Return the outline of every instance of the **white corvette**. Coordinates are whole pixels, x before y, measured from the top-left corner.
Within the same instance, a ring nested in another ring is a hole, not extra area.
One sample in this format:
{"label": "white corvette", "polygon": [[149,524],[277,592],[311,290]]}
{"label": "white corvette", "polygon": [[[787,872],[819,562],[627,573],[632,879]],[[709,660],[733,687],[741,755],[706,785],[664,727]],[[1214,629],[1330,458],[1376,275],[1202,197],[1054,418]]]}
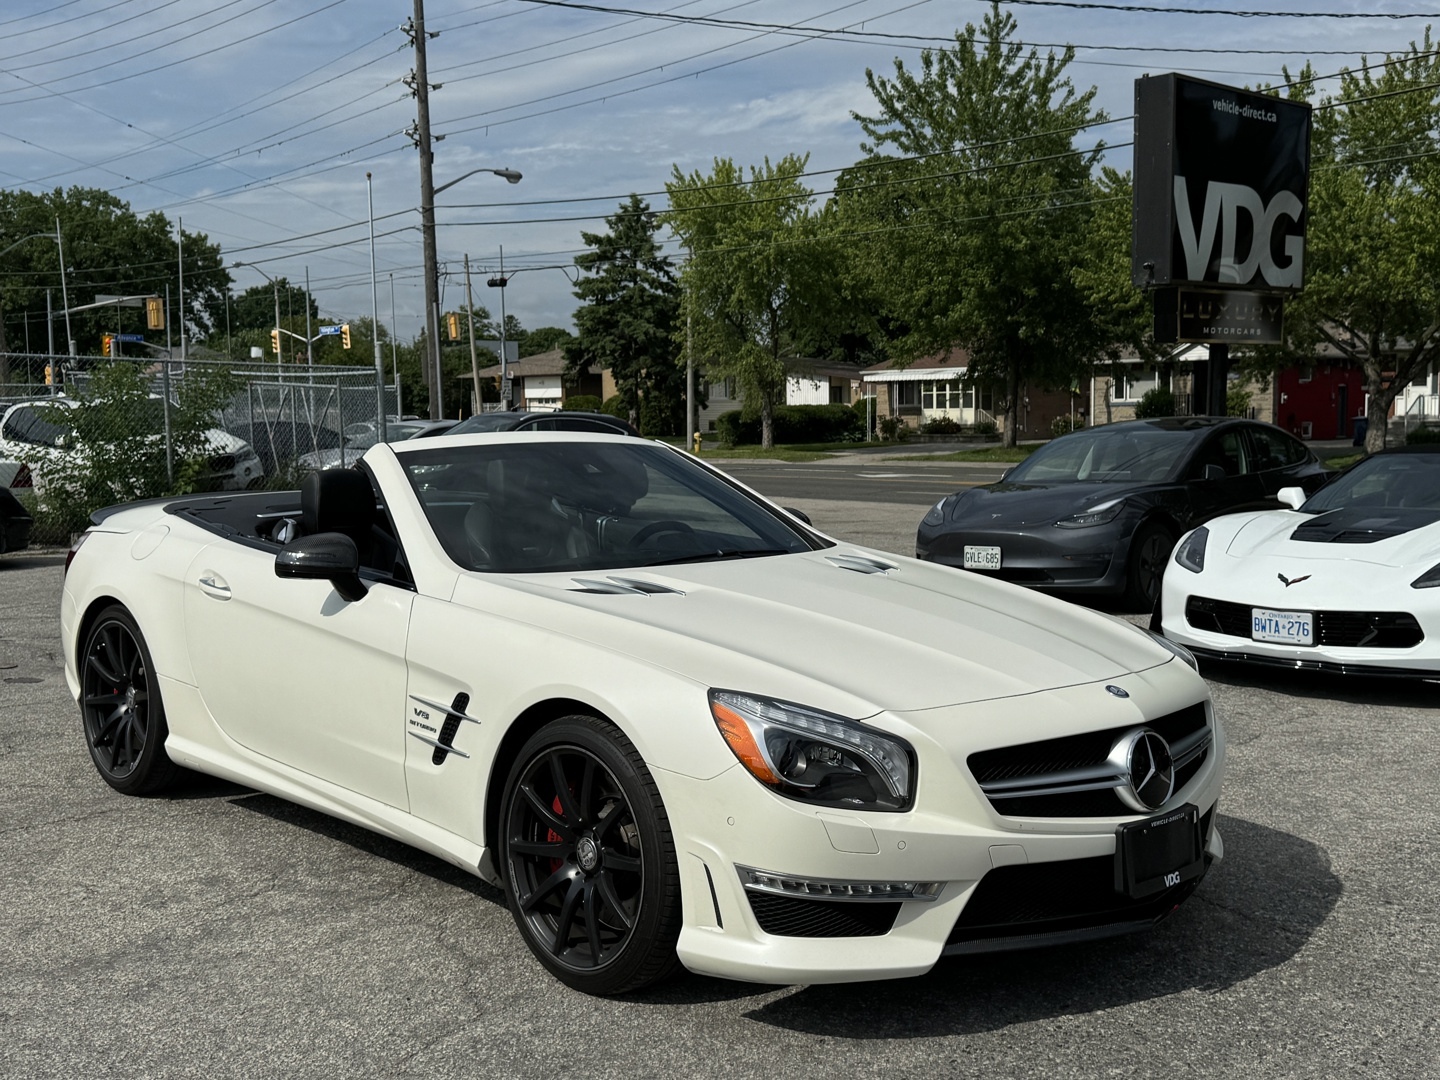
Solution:
{"label": "white corvette", "polygon": [[1300,488],[1282,489],[1279,496],[1291,509],[1229,515],[1212,521],[1179,539],[1165,573],[1157,623],[1167,638],[1202,656],[1289,668],[1436,677],[1440,672],[1440,445],[1416,445],[1382,452],[1364,459],[1308,499]]}
{"label": "white corvette", "polygon": [[1224,735],[1188,653],[1131,624],[957,570],[836,543],[696,459],[665,446],[624,436],[512,432],[375,445],[357,468],[313,474],[300,492],[196,496],[101,511],[72,556],[61,605],[68,681],[81,707],[84,737],[102,778],[123,793],[160,792],[182,767],[229,778],[398,838],[503,886],[524,942],[556,977],[589,993],[617,993],[655,981],[676,968],[767,983],[879,979],[924,973],[944,955],[1089,939],[1147,927],[1174,911],[1224,849],[1213,820],[1224,764]]}

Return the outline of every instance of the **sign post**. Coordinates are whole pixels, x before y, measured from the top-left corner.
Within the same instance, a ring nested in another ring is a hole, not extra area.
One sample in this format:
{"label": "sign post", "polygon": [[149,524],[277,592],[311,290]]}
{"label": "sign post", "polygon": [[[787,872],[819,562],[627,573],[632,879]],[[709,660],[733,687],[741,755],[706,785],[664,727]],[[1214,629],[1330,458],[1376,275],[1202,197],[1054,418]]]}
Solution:
{"label": "sign post", "polygon": [[1303,287],[1311,122],[1311,106],[1171,73],[1136,80],[1132,282],[1154,297],[1154,336],[1157,343],[1199,342],[1211,345],[1206,382],[1207,413],[1224,416],[1230,344],[1270,344],[1283,342],[1283,297]]}

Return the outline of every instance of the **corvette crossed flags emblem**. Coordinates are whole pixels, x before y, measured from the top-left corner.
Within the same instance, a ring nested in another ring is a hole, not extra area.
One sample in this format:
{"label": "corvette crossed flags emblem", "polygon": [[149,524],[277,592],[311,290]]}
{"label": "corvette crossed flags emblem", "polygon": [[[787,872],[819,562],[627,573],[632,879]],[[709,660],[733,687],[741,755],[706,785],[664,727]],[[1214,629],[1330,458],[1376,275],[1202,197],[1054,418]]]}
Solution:
{"label": "corvette crossed flags emblem", "polygon": [[1312,575],[1306,575],[1292,579],[1288,578],[1283,574],[1277,574],[1278,578],[1287,588],[1292,585],[1297,584],[1309,579]]}

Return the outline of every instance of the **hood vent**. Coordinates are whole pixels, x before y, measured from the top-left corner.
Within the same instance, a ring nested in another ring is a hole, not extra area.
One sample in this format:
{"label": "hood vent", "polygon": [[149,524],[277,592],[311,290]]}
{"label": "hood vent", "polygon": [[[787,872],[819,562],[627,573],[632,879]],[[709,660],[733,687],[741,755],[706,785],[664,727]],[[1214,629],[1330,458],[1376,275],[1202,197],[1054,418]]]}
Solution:
{"label": "hood vent", "polygon": [[610,577],[605,579],[583,578],[573,579],[579,588],[574,591],[596,594],[621,595],[644,595],[665,594],[684,595],[684,591],[653,582],[627,578]]}
{"label": "hood vent", "polygon": [[895,565],[869,557],[857,555],[837,555],[825,557],[827,561],[843,569],[866,574],[884,574],[899,568]]}

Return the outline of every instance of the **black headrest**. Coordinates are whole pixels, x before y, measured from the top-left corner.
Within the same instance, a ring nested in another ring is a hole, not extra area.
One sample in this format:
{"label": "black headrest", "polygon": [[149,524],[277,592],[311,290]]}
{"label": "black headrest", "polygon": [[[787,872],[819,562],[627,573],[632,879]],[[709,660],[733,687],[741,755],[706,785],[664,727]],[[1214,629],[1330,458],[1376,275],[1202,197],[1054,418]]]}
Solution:
{"label": "black headrest", "polygon": [[375,495],[367,476],[353,469],[329,469],[310,474],[301,484],[301,505],[302,527],[305,533],[338,532],[350,534],[368,529],[375,521],[377,505]]}

